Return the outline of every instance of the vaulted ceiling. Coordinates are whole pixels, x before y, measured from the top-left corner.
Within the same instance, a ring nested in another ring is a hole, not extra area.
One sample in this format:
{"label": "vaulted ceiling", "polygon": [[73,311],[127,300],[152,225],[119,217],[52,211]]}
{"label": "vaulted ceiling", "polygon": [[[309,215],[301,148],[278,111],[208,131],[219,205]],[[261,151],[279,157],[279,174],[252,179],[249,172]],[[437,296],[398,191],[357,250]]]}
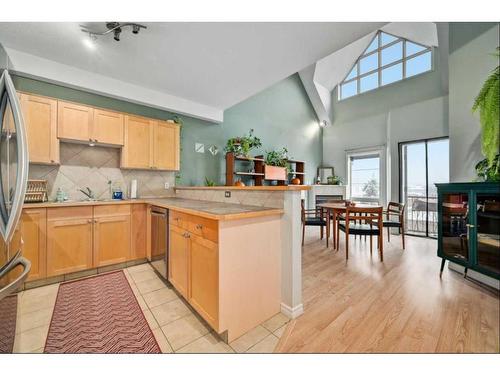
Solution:
{"label": "vaulted ceiling", "polygon": [[[86,37],[81,31],[78,23],[0,23],[0,41],[10,58],[10,69],[20,74],[160,108],[179,112],[213,121],[221,121],[224,110],[264,89],[381,27],[384,23],[363,23],[144,23],[148,27],[135,36],[129,30],[122,32],[121,42],[115,42],[111,35],[99,38],[94,49],[87,48],[83,42]],[[85,23],[88,28],[105,31],[104,23]]]}

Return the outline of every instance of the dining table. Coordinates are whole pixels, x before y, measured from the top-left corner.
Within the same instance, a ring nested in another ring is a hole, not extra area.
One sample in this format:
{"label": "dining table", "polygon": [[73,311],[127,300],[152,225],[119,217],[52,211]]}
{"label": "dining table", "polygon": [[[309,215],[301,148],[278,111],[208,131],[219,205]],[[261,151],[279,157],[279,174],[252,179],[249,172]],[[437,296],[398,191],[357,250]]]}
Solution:
{"label": "dining table", "polygon": [[326,247],[328,248],[329,244],[330,228],[333,221],[333,248],[336,249],[336,239],[337,217],[339,214],[346,213],[347,208],[351,207],[366,208],[373,208],[379,206],[374,206],[369,204],[363,203],[357,203],[348,205],[344,202],[340,203],[332,202],[325,202],[317,205],[316,207],[321,209],[321,215],[326,214],[327,225],[326,230]]}

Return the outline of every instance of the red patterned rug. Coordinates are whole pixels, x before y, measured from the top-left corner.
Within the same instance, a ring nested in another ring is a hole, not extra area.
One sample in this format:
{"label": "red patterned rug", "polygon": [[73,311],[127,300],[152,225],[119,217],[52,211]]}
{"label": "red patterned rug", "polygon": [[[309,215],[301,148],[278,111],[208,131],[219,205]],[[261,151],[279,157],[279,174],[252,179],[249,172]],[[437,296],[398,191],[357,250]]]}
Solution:
{"label": "red patterned rug", "polygon": [[44,353],[162,353],[126,278],[122,270],[84,279],[64,283],[60,285],[46,343]]}
{"label": "red patterned rug", "polygon": [[12,353],[14,343],[16,326],[17,308],[17,294],[7,297],[0,301],[0,353]]}

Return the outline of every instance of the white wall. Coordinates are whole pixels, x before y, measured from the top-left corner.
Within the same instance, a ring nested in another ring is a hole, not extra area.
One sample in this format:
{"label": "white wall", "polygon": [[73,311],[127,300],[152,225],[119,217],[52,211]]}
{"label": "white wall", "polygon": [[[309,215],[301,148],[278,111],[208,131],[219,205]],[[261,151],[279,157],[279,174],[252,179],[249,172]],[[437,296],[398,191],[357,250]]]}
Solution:
{"label": "white wall", "polygon": [[391,109],[383,113],[343,122],[339,122],[324,130],[323,145],[323,164],[335,167],[335,173],[344,178],[347,184],[346,157],[346,150],[382,146],[386,146],[387,156],[387,197],[395,201],[399,201],[399,186],[398,143],[407,141],[448,136],[448,96],[439,97],[404,106]]}
{"label": "white wall", "polygon": [[499,61],[491,55],[499,44],[499,24],[471,23],[450,23],[449,85],[450,157],[450,174],[451,182],[463,182],[476,180],[475,165],[485,157],[481,153],[479,114],[473,114],[471,110],[475,96],[477,95],[486,79]]}

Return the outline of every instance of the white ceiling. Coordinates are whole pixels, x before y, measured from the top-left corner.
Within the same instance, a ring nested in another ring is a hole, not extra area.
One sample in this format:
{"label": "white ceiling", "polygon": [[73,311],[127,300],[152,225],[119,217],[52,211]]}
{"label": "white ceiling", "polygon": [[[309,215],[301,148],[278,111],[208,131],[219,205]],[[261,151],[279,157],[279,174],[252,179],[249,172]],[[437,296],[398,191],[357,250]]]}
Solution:
{"label": "white ceiling", "polygon": [[[384,23],[362,23],[145,23],[148,28],[135,35],[129,30],[123,30],[120,42],[115,42],[110,35],[98,39],[96,49],[92,51],[84,46],[83,41],[86,35],[80,31],[79,23],[0,23],[0,43],[8,49],[24,52],[23,56],[32,55],[105,77],[221,110],[228,108],[313,63],[384,25]],[[103,23],[85,23],[96,30],[105,30]]]}

